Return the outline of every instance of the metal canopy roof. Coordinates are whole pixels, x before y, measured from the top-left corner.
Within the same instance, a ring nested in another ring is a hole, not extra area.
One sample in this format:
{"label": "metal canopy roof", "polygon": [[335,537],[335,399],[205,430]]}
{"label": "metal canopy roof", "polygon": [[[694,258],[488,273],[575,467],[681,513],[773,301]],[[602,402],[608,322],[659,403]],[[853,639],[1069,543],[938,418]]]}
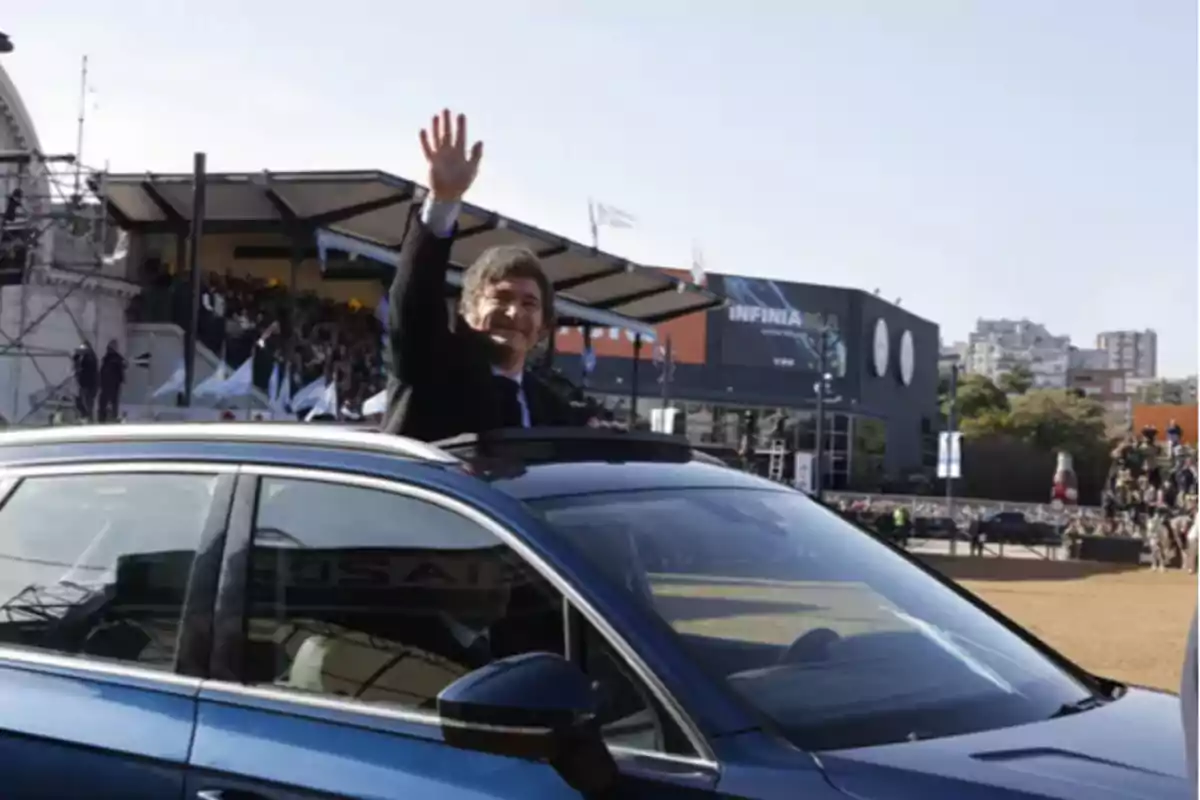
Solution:
{"label": "metal canopy roof", "polygon": [[[394,254],[403,242],[413,205],[423,201],[427,189],[412,182],[379,170],[366,172],[226,173],[207,175],[203,230],[207,234],[293,233],[310,246],[319,230],[328,230]],[[559,298],[565,301],[560,313],[592,324],[620,325],[622,319],[642,323],[633,327],[648,331],[657,323],[722,305],[723,300],[706,289],[484,209],[464,203],[451,259],[458,266],[470,265],[483,250],[496,245],[515,243],[538,254]],[[192,217],[192,175],[119,174],[106,176],[101,187],[115,224],[132,232],[161,233],[186,233]]]}

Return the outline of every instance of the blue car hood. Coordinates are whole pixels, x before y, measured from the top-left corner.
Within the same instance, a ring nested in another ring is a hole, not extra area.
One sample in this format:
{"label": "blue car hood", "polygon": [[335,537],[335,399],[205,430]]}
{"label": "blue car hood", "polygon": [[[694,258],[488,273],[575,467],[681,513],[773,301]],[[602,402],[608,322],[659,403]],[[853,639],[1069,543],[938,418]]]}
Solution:
{"label": "blue car hood", "polygon": [[1132,687],[1120,698],[1096,709],[1032,724],[942,739],[822,753],[819,758],[831,783],[851,797],[861,800],[931,800],[938,797],[959,800],[1014,800],[1026,798],[1074,800],[1189,800],[1194,796],[1187,782],[1181,714],[1177,696]]}

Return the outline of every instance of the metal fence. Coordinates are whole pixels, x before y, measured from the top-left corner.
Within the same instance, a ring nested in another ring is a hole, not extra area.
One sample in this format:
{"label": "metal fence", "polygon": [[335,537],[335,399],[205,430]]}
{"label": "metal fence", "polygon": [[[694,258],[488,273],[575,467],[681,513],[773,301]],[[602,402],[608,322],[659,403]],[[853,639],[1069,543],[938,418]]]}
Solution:
{"label": "metal fence", "polygon": [[1103,517],[1102,509],[1097,506],[1056,507],[1048,503],[1022,503],[976,498],[955,498],[950,509],[945,497],[890,494],[889,495],[826,490],[823,495],[830,502],[851,504],[857,502],[865,502],[871,510],[881,512],[892,510],[900,506],[909,507],[913,517],[940,518],[950,517],[962,526],[973,520],[1001,512],[1019,512],[1024,514],[1029,521],[1060,525],[1064,525],[1072,518],[1077,516],[1089,523],[1099,522]]}

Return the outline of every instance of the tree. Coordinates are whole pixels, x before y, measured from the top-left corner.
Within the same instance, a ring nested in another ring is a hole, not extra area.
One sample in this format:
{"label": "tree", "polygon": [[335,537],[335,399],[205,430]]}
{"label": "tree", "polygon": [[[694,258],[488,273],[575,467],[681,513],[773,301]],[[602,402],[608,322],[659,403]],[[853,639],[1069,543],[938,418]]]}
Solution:
{"label": "tree", "polygon": [[1013,433],[1011,413],[1007,408],[987,408],[980,413],[960,420],[959,429],[967,439],[977,439],[1009,435]]}
{"label": "tree", "polygon": [[[1009,402],[1007,396],[985,375],[969,374],[961,377],[958,383],[956,398],[956,411],[960,422],[987,414],[992,411],[1005,412],[1009,411]],[[943,414],[948,412],[948,397],[943,397]]]}
{"label": "tree", "polygon": [[1021,388],[1022,374],[1018,373],[1008,386],[1022,389],[1010,398],[1001,388],[983,375],[967,375],[959,383],[957,397],[959,427],[964,437],[964,490],[997,499],[1037,501],[1044,498],[1049,486],[1056,452],[1066,451],[1072,454],[1084,502],[1098,502],[1100,486],[1109,466],[1109,453],[1112,443],[1107,436],[1104,406],[1097,401],[1070,391]]}
{"label": "tree", "polygon": [[1066,450],[1078,458],[1086,458],[1110,451],[1105,414],[1105,407],[1094,399],[1063,390],[1046,389],[1031,391],[1013,400],[1008,422],[1011,434],[1043,450]]}
{"label": "tree", "polygon": [[1023,364],[1017,364],[1010,370],[1001,374],[996,383],[999,389],[1008,395],[1023,395],[1033,387],[1035,381],[1034,376],[1030,368]]}

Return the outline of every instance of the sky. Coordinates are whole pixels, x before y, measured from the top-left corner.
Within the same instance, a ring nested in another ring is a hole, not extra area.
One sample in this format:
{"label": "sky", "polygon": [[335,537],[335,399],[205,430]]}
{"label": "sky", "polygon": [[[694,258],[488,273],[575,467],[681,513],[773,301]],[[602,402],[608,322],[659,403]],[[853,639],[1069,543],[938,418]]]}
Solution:
{"label": "sky", "polygon": [[187,172],[195,150],[207,152],[210,171],[382,169],[425,183],[417,132],[443,106],[469,113],[471,134],[485,140],[486,156],[471,202],[580,241],[588,241],[588,197],[616,206],[638,218],[635,229],[602,231],[602,248],[643,264],[688,267],[697,242],[711,271],[874,289],[940,326],[945,342],[963,339],[979,318],[1030,318],[1088,348],[1101,330],[1154,328],[1159,332],[1159,374],[1178,376],[1197,372],[1197,13],[1195,0],[793,0],[562,3],[555,0],[461,0],[451,5],[387,0],[256,0],[59,0],[6,4],[2,24],[17,48],[2,63],[23,96],[47,152],[74,152],[82,54],[91,62],[83,161],[118,171]]}

